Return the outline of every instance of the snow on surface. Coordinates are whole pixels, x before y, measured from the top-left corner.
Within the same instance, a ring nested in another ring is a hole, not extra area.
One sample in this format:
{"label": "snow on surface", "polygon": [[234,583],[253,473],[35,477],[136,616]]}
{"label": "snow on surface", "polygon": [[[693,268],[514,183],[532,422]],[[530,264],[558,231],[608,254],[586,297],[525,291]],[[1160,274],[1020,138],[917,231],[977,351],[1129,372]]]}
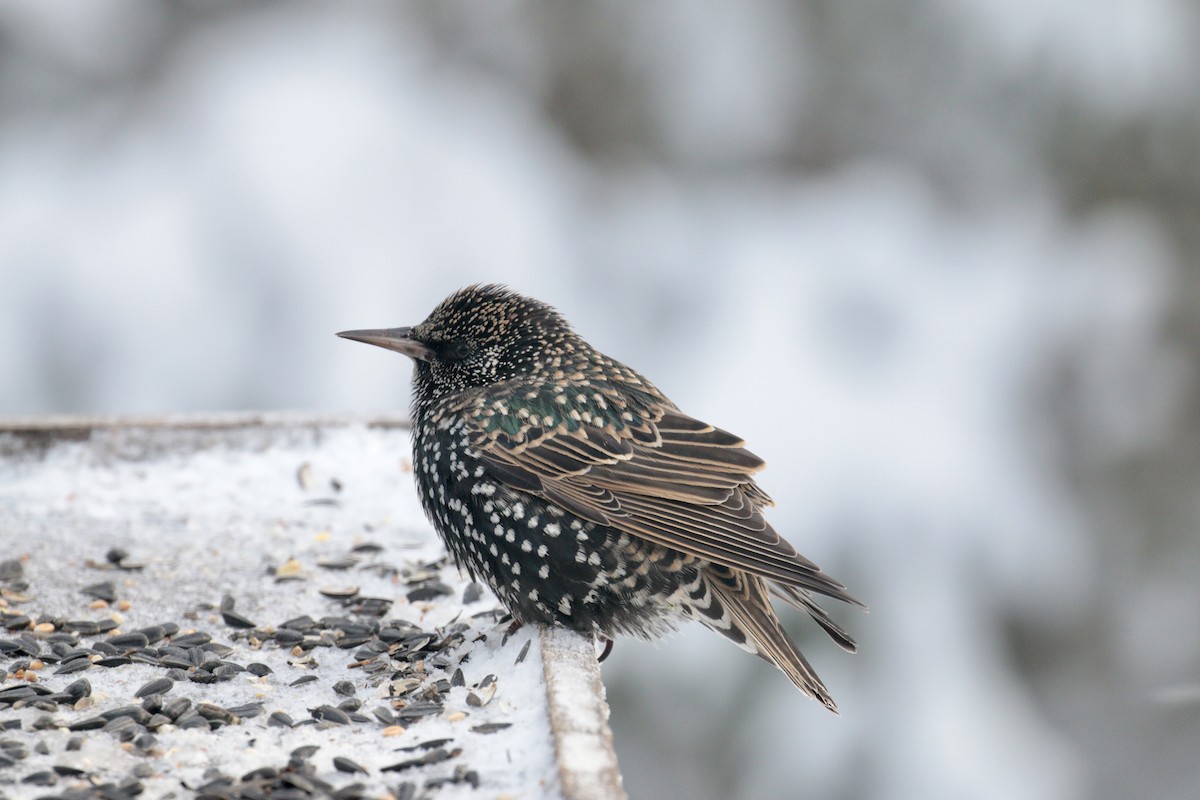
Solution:
{"label": "snow on surface", "polygon": [[[446,777],[460,764],[479,772],[479,792],[464,784],[443,785],[437,797],[558,797],[559,791],[536,634],[526,628],[502,643],[503,630],[491,615],[471,617],[494,606],[490,595],[463,607],[464,582],[452,565],[437,570],[454,593],[433,601],[408,603],[403,597],[405,572],[442,558],[444,551],[424,521],[407,469],[408,431],[353,425],[321,429],[249,430],[214,435],[195,452],[178,452],[137,435],[94,433],[91,442],[57,444],[41,456],[0,459],[0,523],[7,558],[21,558],[30,598],[9,608],[36,618],[118,620],[123,631],[175,620],[184,632],[198,629],[235,648],[228,661],[266,663],[273,671],[261,679],[244,672],[231,681],[206,685],[179,681],[167,695],[228,707],[262,701],[264,714],[215,731],[161,729],[151,756],[137,755],[104,730],[87,732],[82,750],[66,752],[67,730],[31,731],[32,723],[44,713],[33,709],[0,712],[20,719],[25,730],[5,733],[26,740],[30,756],[0,773],[0,794],[33,788],[2,785],[54,764],[78,767],[109,781],[124,779],[140,761],[152,767],[143,797],[186,797],[214,769],[236,778],[258,767],[284,767],[293,748],[317,744],[317,776],[337,786],[361,780],[375,796],[401,782]],[[460,661],[466,685],[446,692],[444,712],[415,722],[400,736],[384,736],[381,722],[287,728],[267,726],[268,714],[281,710],[300,723],[318,706],[345,700],[330,688],[338,681],[351,681],[366,714],[386,703],[387,680],[376,686],[362,670],[349,668],[355,649],[316,648],[308,659],[270,642],[255,650],[224,623],[217,608],[225,594],[235,599],[235,610],[265,628],[298,616],[350,616],[340,602],[319,595],[320,588],[357,584],[361,596],[396,599],[387,617],[435,630],[461,618],[472,626],[446,669],[431,668],[423,685],[449,676]],[[93,695],[74,711],[66,707],[52,716],[65,725],[132,702],[138,687],[165,672],[160,666],[136,664],[55,676],[52,664],[36,673],[37,682],[57,691],[83,676],[92,683]],[[379,769],[422,754],[398,750],[442,737],[462,754],[441,764],[385,774]],[[369,541],[384,548],[344,572],[321,569],[316,563]],[[129,607],[92,609],[81,588],[104,580],[115,580],[118,598]],[[144,564],[140,571],[103,570],[91,565],[116,546],[129,552],[126,562]],[[468,691],[488,675],[496,675],[497,692],[482,708],[468,704]],[[333,771],[332,758],[340,754],[364,766],[370,774],[350,776]],[[280,582],[269,572],[294,558],[302,580]],[[512,724],[498,733],[473,733],[470,728],[489,722]],[[297,678],[312,675],[317,681],[290,687]],[[48,754],[33,752],[36,741],[46,742]],[[532,642],[522,663],[515,662],[524,645]],[[306,488],[301,487],[297,471],[303,464]],[[203,442],[206,433],[184,435]]]}

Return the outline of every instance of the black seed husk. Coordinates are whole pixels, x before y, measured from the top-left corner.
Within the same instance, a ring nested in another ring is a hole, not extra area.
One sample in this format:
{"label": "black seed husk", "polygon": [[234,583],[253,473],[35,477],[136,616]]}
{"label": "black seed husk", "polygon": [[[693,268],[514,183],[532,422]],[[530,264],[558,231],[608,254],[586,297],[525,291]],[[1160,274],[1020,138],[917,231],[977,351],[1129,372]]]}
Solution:
{"label": "black seed husk", "polygon": [[140,698],[158,694],[164,694],[170,691],[174,686],[174,681],[165,677],[160,677],[150,681],[139,688],[134,697]]}
{"label": "black seed husk", "polygon": [[310,713],[315,720],[322,721],[326,721],[346,725],[351,724],[351,719],[347,713],[335,707],[327,705],[322,705],[310,710]]}
{"label": "black seed husk", "polygon": [[117,598],[115,584],[111,581],[104,581],[84,587],[81,591],[85,595],[111,603],[115,602]]}
{"label": "black seed husk", "polygon": [[290,753],[290,757],[294,759],[298,759],[302,761],[311,758],[320,749],[320,745],[305,745],[293,749]]}
{"label": "black seed husk", "polygon": [[79,732],[99,729],[104,727],[109,720],[101,716],[94,716],[96,717],[87,718],[68,725],[67,729],[72,732]]}
{"label": "black seed husk", "polygon": [[470,604],[478,601],[482,595],[482,590],[479,584],[472,582],[466,588],[463,594],[462,601],[464,605]]}
{"label": "black seed husk", "polygon": [[460,750],[449,751],[443,748],[436,748],[419,757],[380,768],[382,772],[389,772],[402,771],[414,767],[439,763],[450,759],[459,754]]}
{"label": "black seed husk", "polygon": [[107,641],[108,644],[119,649],[135,649],[144,648],[149,645],[149,637],[144,633],[136,631],[110,637]]}
{"label": "black seed husk", "polygon": [[91,668],[93,662],[86,658],[79,658],[62,664],[55,669],[54,674],[70,674],[80,672]]}
{"label": "black seed husk", "polygon": [[228,611],[222,611],[222,616],[225,623],[232,627],[240,629],[251,629],[256,627],[256,623],[244,616],[236,612],[230,610]]}
{"label": "black seed husk", "polygon": [[358,773],[367,774],[367,770],[363,767],[350,759],[342,756],[333,757],[333,765],[337,771],[347,773]]}
{"label": "black seed husk", "polygon": [[172,643],[175,646],[185,648],[195,647],[209,643],[212,639],[211,635],[201,631],[194,632],[173,638]]}
{"label": "black seed husk", "polygon": [[23,778],[21,782],[34,785],[45,786],[50,786],[57,783],[57,777],[52,771],[44,770],[29,774]]}

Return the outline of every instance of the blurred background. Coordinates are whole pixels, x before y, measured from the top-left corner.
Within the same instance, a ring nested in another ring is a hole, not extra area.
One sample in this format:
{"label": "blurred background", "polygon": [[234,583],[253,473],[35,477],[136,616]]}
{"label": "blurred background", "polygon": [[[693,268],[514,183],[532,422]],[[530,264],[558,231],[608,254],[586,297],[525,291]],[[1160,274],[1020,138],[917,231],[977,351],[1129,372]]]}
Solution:
{"label": "blurred background", "polygon": [[689,412],[741,434],[770,464],[761,481],[778,502],[775,526],[872,607],[869,615],[835,608],[862,648],[844,655],[797,614],[786,619],[843,709],[839,719],[799,695],[782,675],[701,629],[654,644],[621,640],[605,669],[621,766],[633,798],[1194,798],[1200,782],[1200,402],[1200,7],[1186,0],[1006,2],[497,2],[355,3],[24,0],[0,4],[0,415],[274,409],[384,411],[407,407],[409,367],[401,358],[333,338],[336,330],[417,323],[448,292],[474,281],[499,281],[557,305],[595,345],[646,373]]}

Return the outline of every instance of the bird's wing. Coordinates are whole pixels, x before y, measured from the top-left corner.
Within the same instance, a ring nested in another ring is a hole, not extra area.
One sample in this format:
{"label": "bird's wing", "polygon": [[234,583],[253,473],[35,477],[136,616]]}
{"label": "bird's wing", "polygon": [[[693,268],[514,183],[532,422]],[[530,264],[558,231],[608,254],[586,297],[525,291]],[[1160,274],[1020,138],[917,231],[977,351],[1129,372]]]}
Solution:
{"label": "bird's wing", "polygon": [[512,488],[538,495],[583,519],[615,528],[669,548],[804,590],[809,590],[857,604],[844,588],[801,555],[766,522],[761,510],[772,502],[751,477],[765,465],[738,437],[690,417],[657,397],[598,381],[586,385],[514,382],[460,398],[456,411],[469,420],[472,444],[492,478]]}

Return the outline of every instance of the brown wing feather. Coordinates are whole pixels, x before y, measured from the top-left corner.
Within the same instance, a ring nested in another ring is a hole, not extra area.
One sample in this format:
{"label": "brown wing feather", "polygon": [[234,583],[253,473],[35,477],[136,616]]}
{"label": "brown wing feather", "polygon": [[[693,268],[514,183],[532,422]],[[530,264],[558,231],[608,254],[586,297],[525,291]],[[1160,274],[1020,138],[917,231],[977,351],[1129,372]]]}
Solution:
{"label": "brown wing feather", "polygon": [[[493,388],[487,401],[469,398],[463,409],[479,425],[471,439],[495,477],[514,488],[536,494],[589,521],[614,527],[669,548],[770,579],[798,591],[813,591],[860,605],[844,588],[801,555],[768,524],[760,511],[772,502],[751,477],[765,462],[744,448],[742,439],[684,414],[666,403],[633,398],[610,386],[588,386],[587,399],[602,397],[609,415],[599,424],[568,425],[562,418],[573,410],[557,386],[534,387],[514,386],[512,402],[497,399]],[[497,408],[508,414],[521,400],[538,402],[561,413],[559,424],[525,427],[509,436],[496,421]]]}

